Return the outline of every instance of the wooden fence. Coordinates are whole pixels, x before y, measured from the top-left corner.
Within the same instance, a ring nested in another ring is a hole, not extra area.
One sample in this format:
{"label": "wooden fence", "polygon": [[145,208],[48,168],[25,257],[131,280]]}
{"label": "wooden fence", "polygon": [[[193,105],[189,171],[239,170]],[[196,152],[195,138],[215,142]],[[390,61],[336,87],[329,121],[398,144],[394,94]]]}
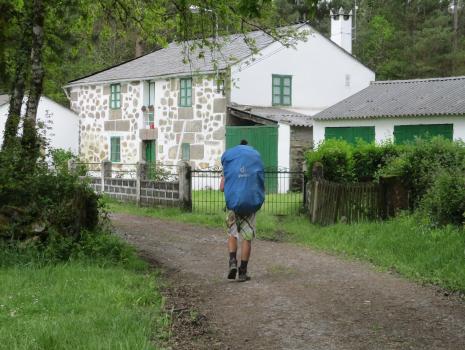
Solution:
{"label": "wooden fence", "polygon": [[312,222],[323,225],[327,225],[339,222],[353,222],[373,220],[383,218],[386,214],[385,197],[386,191],[383,185],[375,183],[361,183],[347,184],[335,183],[324,180],[312,181],[307,185],[307,192],[306,199],[308,212]]}

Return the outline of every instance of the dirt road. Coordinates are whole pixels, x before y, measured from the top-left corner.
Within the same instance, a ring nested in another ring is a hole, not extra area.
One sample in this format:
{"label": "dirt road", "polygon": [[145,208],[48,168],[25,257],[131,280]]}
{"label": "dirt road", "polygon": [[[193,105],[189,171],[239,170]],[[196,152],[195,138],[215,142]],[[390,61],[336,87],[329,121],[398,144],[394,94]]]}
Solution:
{"label": "dirt road", "polygon": [[350,261],[323,253],[289,244],[258,241],[254,242],[249,269],[252,280],[244,283],[230,282],[225,279],[228,258],[225,246],[225,235],[223,231],[150,218],[116,214],[111,217],[118,233],[138,248],[144,257],[160,264],[165,271],[170,284],[168,299],[169,306],[178,320],[175,331],[179,333],[171,345],[175,349],[426,349],[465,349],[465,302],[455,297],[448,297],[434,288],[417,285],[392,274],[379,272],[365,263]]}

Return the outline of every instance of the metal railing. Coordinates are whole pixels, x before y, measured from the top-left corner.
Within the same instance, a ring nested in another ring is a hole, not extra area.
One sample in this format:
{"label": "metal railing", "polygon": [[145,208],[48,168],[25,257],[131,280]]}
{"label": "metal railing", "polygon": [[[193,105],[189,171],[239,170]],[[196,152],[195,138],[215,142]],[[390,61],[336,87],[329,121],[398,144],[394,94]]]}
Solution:
{"label": "metal railing", "polygon": [[[266,192],[265,201],[260,211],[275,215],[287,215],[298,214],[303,211],[305,190],[305,172],[282,170],[265,170],[265,188]],[[225,202],[224,195],[220,190],[220,185],[222,173],[222,169],[215,169],[197,170],[191,170],[192,192],[192,208],[194,212],[199,212],[212,214],[224,211],[226,207]]]}
{"label": "metal railing", "polygon": [[132,164],[122,164],[114,163],[116,164],[112,164],[111,171],[111,176],[112,178],[123,179],[135,179],[137,175],[137,165],[136,163]]}
{"label": "metal railing", "polygon": [[150,129],[151,129],[155,127],[154,112],[144,112],[143,116],[144,120],[144,124],[145,128]]}
{"label": "metal railing", "polygon": [[92,162],[75,162],[75,170],[74,170],[77,174],[81,176],[94,177],[99,177],[101,173],[102,169],[102,163]]}

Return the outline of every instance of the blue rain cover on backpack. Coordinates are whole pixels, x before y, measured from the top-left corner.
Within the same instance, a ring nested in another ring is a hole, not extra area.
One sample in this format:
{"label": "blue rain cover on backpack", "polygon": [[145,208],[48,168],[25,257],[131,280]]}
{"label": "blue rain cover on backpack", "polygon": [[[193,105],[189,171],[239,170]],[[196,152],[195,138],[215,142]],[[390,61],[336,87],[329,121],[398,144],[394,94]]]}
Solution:
{"label": "blue rain cover on backpack", "polygon": [[259,152],[247,145],[239,145],[226,151],[221,158],[225,180],[224,192],[226,201],[226,205],[228,209],[240,214],[250,214],[260,210],[265,198],[264,173],[264,167]]}

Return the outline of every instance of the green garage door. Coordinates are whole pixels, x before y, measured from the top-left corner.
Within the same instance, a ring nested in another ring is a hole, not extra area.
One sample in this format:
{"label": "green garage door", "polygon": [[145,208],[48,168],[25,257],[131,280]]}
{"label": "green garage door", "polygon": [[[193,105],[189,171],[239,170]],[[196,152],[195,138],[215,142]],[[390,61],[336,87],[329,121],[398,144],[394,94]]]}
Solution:
{"label": "green garage door", "polygon": [[398,125],[394,126],[394,139],[396,144],[401,144],[413,141],[417,138],[424,138],[428,139],[437,136],[442,136],[447,139],[452,140],[453,138],[453,124],[432,124],[428,125]]}
{"label": "green garage door", "polygon": [[[260,154],[264,163],[265,168],[269,170],[277,170],[278,164],[278,126],[226,126],[226,148],[228,149],[238,145],[242,139],[246,139],[250,145],[256,149]],[[267,192],[276,192],[277,188],[277,174],[267,174],[265,184]]]}
{"label": "green garage door", "polygon": [[375,141],[375,128],[376,127],[372,126],[362,127],[325,127],[325,140],[334,138],[337,139],[342,139],[350,143],[355,144],[358,139],[371,143]]}

